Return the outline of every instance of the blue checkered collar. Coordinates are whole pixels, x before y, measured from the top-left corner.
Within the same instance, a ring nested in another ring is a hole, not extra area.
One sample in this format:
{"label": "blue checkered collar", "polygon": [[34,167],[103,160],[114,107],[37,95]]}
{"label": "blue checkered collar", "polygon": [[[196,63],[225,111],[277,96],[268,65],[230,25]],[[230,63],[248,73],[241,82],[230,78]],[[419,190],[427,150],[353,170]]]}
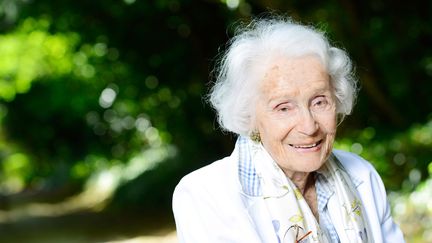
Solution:
{"label": "blue checkered collar", "polygon": [[248,196],[257,197],[262,196],[262,192],[260,183],[260,179],[258,175],[252,158],[253,156],[253,150],[258,149],[254,146],[261,146],[247,138],[248,137],[239,136],[235,145],[238,152],[238,174],[240,183],[242,187],[243,192]]}

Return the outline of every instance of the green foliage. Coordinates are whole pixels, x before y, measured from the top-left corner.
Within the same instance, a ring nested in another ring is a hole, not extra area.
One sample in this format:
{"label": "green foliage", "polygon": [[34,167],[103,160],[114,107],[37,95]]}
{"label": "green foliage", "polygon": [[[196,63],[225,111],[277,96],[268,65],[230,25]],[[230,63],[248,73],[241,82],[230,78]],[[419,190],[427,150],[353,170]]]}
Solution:
{"label": "green foliage", "polygon": [[30,160],[26,154],[18,153],[14,153],[9,156],[3,161],[2,166],[2,191],[8,193],[15,193],[23,190],[28,182],[26,179],[31,173],[33,169]]}
{"label": "green foliage", "polygon": [[[417,197],[408,194],[414,190],[430,200],[427,166],[431,167],[432,121],[429,113],[432,109],[431,87],[432,65],[431,32],[430,3],[424,2],[406,5],[402,8],[393,3],[370,1],[315,2],[270,0],[262,1],[241,1],[229,0],[207,1],[172,0],[154,1],[73,0],[53,1],[6,1],[0,5],[0,101],[0,193],[9,197],[30,191],[36,193],[60,190],[71,186],[95,195],[98,187],[104,192],[101,198],[112,198],[111,207],[169,205],[173,187],[183,175],[192,170],[229,154],[233,148],[234,137],[217,131],[214,115],[202,98],[208,88],[208,82],[215,56],[230,36],[233,22],[244,21],[271,8],[288,13],[295,19],[307,23],[318,23],[317,27],[328,32],[337,45],[345,48],[354,61],[360,81],[361,90],[355,112],[340,127],[336,147],[359,154],[373,163],[382,176],[388,189],[397,193],[392,199],[399,220],[430,216],[430,206],[417,206]],[[424,232],[429,232],[429,223],[426,219]]]}
{"label": "green foliage", "polygon": [[[134,102],[129,98],[122,99],[118,85],[114,83],[117,79],[126,80],[131,78],[127,67],[117,60],[119,52],[102,42],[91,44],[80,43],[78,33],[60,34],[50,34],[49,29],[50,23],[47,19],[37,20],[30,18],[24,20],[17,30],[0,39],[0,47],[7,49],[10,44],[20,40],[3,59],[8,66],[2,69],[7,77],[15,77],[1,83],[11,89],[0,89],[10,96],[1,96],[11,103],[2,105],[3,129],[6,133],[2,141],[9,143],[14,141],[18,146],[12,149],[5,145],[2,150],[4,192],[16,192],[29,186],[36,187],[43,185],[60,185],[75,181],[79,182],[87,179],[94,173],[114,165],[118,159],[125,162],[142,155],[142,150],[148,148],[157,148],[171,141],[170,134],[151,125],[150,118],[143,111],[156,109],[159,104],[167,102],[170,107],[177,108],[179,101],[168,88],[162,88],[156,94],[142,100],[141,104]],[[157,79],[150,75],[145,84],[154,89],[157,85]],[[28,93],[33,82],[32,92],[14,98],[16,93]],[[25,156],[27,163],[23,164],[16,155]],[[125,89],[125,91],[134,93],[134,86]],[[22,83],[26,84],[27,89],[18,89]],[[26,169],[10,169],[17,167]]]}
{"label": "green foliage", "polygon": [[33,81],[47,76],[56,77],[70,73],[73,67],[73,59],[72,54],[79,37],[79,35],[72,33],[67,33],[51,34],[47,32],[49,27],[50,23],[47,19],[38,19],[28,18],[18,27],[14,31],[0,37],[0,52],[3,56],[0,60],[0,98],[8,101],[12,101],[16,94],[28,92]]}
{"label": "green foliage", "polygon": [[383,178],[388,190],[403,190],[407,192],[411,191],[419,182],[428,177],[427,169],[432,157],[432,119],[424,125],[418,124],[414,125],[406,131],[392,134],[383,137],[375,128],[369,127],[355,132],[350,136],[339,139],[335,142],[335,147],[356,153],[368,160],[372,162]]}
{"label": "green foliage", "polygon": [[429,163],[429,178],[426,180],[420,183],[412,193],[396,193],[389,195],[393,206],[392,209],[395,220],[400,223],[400,225],[407,238],[407,241],[415,243],[431,242],[432,237],[431,233],[432,227],[432,205],[431,201],[432,197],[432,162]]}

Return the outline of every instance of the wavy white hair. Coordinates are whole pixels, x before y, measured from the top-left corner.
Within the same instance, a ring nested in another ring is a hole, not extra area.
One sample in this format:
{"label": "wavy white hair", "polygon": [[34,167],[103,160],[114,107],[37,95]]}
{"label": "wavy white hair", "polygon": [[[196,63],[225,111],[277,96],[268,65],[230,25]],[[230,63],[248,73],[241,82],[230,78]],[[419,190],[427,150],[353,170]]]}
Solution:
{"label": "wavy white hair", "polygon": [[231,40],[226,51],[222,56],[215,69],[216,77],[215,83],[209,94],[209,101],[217,113],[219,123],[223,130],[229,131],[241,135],[249,135],[253,130],[255,107],[259,84],[269,67],[270,63],[278,57],[294,58],[306,55],[316,55],[321,61],[330,77],[337,105],[337,113],[340,119],[351,113],[357,92],[357,81],[353,74],[351,61],[346,52],[338,48],[331,46],[324,33],[312,27],[296,23],[290,19],[276,18],[254,20],[248,25],[237,30],[235,35]]}

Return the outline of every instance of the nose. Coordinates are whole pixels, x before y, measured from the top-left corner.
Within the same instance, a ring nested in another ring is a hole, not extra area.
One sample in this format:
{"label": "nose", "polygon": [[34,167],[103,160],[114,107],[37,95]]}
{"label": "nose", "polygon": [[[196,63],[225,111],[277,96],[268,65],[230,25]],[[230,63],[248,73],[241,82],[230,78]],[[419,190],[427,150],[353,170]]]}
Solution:
{"label": "nose", "polygon": [[309,109],[302,109],[302,111],[297,122],[297,130],[301,133],[305,135],[311,136],[315,134],[317,132],[318,128],[318,124],[315,119],[313,115],[310,111]]}

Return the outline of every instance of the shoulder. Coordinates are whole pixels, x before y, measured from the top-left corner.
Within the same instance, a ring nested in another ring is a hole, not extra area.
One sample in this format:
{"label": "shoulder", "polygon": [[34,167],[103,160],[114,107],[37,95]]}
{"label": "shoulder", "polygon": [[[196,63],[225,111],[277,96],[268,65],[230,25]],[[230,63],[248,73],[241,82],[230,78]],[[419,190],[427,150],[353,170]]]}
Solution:
{"label": "shoulder", "polygon": [[182,178],[175,189],[173,197],[172,206],[179,242],[259,242],[254,228],[250,223],[250,219],[241,196],[240,183],[238,179],[238,175],[237,164],[235,158],[231,156],[217,161],[192,172]]}
{"label": "shoulder", "polygon": [[380,220],[386,215],[387,205],[386,191],[383,183],[381,178],[378,173],[375,169],[372,164],[356,154],[344,151],[338,150],[334,150],[334,154],[342,164],[344,168],[350,176],[353,181],[356,185],[359,195],[363,200],[365,205],[369,205],[365,209],[374,211]]}
{"label": "shoulder", "polygon": [[[372,234],[376,242],[404,242],[402,233],[399,228],[394,222],[391,216],[391,211],[387,199],[385,187],[379,175],[371,163],[356,154],[340,150],[333,150],[333,153],[342,164],[349,175],[353,178],[360,179],[361,183],[357,188],[360,197],[366,212],[367,218],[371,227]],[[380,238],[385,235],[385,239]]]}
{"label": "shoulder", "polygon": [[[175,188],[172,200],[172,207],[176,221],[180,224],[185,220],[190,221],[192,217],[195,217],[195,222],[202,224],[214,225],[216,220],[221,224],[232,224],[233,218],[237,218],[243,207],[242,200],[240,196],[241,188],[240,183],[238,180],[236,162],[232,157],[226,157],[194,171],[183,177]],[[212,218],[213,223],[208,222],[205,218]],[[222,214],[221,209],[224,209]]]}
{"label": "shoulder", "polygon": [[179,182],[178,186],[183,186],[191,184],[197,185],[195,184],[200,181],[200,185],[212,184],[220,181],[224,179],[223,175],[227,176],[228,175],[232,175],[235,171],[234,172],[235,167],[234,162],[230,157],[226,157],[222,159],[215,161],[210,164],[196,170],[184,176]]}
{"label": "shoulder", "polygon": [[234,160],[230,157],[226,157],[194,171],[184,176],[180,181],[176,187],[174,193],[173,200],[181,194],[198,195],[204,196],[205,195],[210,195],[210,194],[214,196],[220,193],[226,193],[226,190],[236,188],[234,183],[238,183],[236,171],[236,165]]}

